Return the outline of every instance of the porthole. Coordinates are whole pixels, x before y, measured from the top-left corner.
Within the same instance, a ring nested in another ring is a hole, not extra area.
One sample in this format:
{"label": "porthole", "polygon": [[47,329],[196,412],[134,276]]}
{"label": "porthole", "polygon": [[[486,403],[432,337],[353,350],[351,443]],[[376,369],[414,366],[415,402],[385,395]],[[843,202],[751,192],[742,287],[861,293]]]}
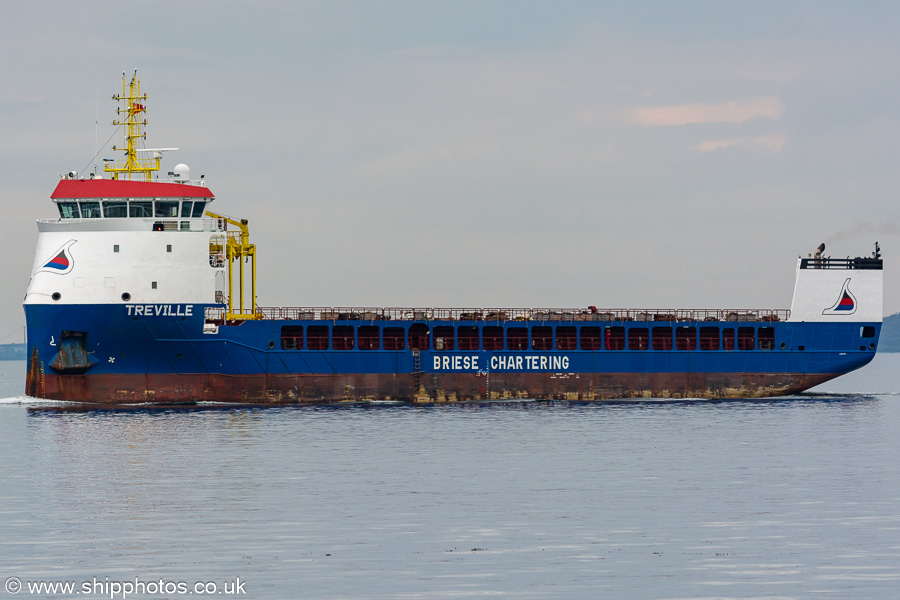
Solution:
{"label": "porthole", "polygon": [[268,344],[268,348],[270,349],[274,349],[275,347],[275,343],[274,341],[270,341]]}
{"label": "porthole", "polygon": [[780,347],[783,351],[786,347],[786,343],[785,342],[781,342]]}
{"label": "porthole", "polygon": [[870,343],[869,346],[869,350],[875,351],[875,345],[874,343]]}
{"label": "porthole", "polygon": [[58,292],[54,292],[51,297],[53,301],[59,301],[61,298],[61,294]]}
{"label": "porthole", "polygon": [[131,297],[131,294],[127,292],[124,292],[121,296],[122,300],[128,302],[126,301],[130,301]]}

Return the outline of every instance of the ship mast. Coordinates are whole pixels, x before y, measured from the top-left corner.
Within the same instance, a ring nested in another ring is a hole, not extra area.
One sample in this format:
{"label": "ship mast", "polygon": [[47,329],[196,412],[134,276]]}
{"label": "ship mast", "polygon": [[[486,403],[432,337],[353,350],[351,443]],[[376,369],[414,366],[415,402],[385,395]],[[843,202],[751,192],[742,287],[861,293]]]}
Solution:
{"label": "ship mast", "polygon": [[[125,148],[113,146],[113,150],[124,150],[125,158],[113,165],[107,162],[104,167],[104,171],[111,174],[111,179],[144,179],[150,182],[152,173],[159,170],[162,150],[177,150],[177,148],[153,149],[136,148],[137,142],[146,140],[145,128],[148,122],[146,116],[148,95],[140,92],[140,83],[136,69],[131,79],[127,80],[124,71],[122,81],[122,93],[113,95],[112,99],[122,104],[117,110],[119,118],[113,121],[113,125],[123,125]],[[152,157],[138,157],[138,152],[152,152]]]}

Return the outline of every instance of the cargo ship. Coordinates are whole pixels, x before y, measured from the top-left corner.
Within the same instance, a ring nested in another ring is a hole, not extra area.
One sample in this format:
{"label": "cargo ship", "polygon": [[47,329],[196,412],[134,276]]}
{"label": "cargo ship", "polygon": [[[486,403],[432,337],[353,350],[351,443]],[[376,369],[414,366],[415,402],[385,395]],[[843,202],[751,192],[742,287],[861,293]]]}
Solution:
{"label": "cargo ship", "polygon": [[74,171],[62,175],[51,197],[59,218],[37,220],[38,241],[24,304],[27,328],[27,396],[110,405],[221,402],[268,404],[393,401],[422,402],[464,402],[514,399],[597,400],[624,398],[760,398],[795,394],[865,365],[875,356],[882,322],[882,259],[878,245],[869,257],[833,259],[824,254],[824,245],[798,261],[791,309],[623,309],[585,308],[261,307],[256,302],[256,252],[246,220],[228,217],[213,208],[215,197],[203,177],[195,181],[182,163],[160,178],[160,163],[167,148],[145,148],[148,102],[136,74],[123,78],[114,125],[122,126],[124,159],[104,159],[104,168],[84,178]]}

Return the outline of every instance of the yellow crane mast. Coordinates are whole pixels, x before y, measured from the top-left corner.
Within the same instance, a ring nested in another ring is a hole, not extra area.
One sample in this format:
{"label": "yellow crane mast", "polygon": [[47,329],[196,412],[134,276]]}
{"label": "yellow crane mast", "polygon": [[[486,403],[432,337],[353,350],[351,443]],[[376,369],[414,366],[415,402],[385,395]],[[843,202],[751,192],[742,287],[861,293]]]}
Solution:
{"label": "yellow crane mast", "polygon": [[[227,308],[225,317],[227,321],[238,320],[255,320],[263,318],[263,314],[257,312],[255,288],[256,273],[255,250],[255,245],[249,242],[249,231],[247,219],[236,220],[207,210],[206,215],[237,227],[239,231],[224,231],[224,236],[214,236],[210,243],[210,256],[223,256],[227,264],[228,282]],[[245,310],[244,297],[244,262],[249,259],[251,266],[251,306],[249,311]],[[238,288],[239,310],[235,312],[233,288],[234,276],[234,261],[238,261]]]}
{"label": "yellow crane mast", "polygon": [[[148,182],[153,172],[159,171],[162,152],[179,148],[138,148],[137,143],[146,140],[145,128],[148,122],[146,116],[148,95],[140,92],[140,83],[136,69],[131,79],[127,80],[123,71],[122,86],[122,93],[113,95],[112,99],[123,104],[117,110],[119,118],[113,121],[113,125],[122,125],[125,145],[124,149],[113,145],[113,150],[123,150],[126,158],[116,161],[114,166],[111,159],[104,166],[104,171],[111,174],[111,179],[132,179],[139,175]],[[150,157],[138,157],[139,152],[151,153]]]}

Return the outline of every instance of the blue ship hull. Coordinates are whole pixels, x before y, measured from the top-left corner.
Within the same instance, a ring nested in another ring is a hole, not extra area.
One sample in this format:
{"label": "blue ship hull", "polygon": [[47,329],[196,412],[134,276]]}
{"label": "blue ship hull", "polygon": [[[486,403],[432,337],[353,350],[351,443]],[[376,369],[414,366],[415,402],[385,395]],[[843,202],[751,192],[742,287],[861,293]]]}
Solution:
{"label": "blue ship hull", "polygon": [[[590,400],[625,397],[690,397],[713,398],[764,397],[795,393],[866,365],[874,356],[882,323],[678,321],[620,321],[452,320],[268,319],[219,324],[211,332],[206,310],[214,305],[149,305],[137,315],[133,305],[27,305],[29,372],[26,393],[44,398],[91,400],[99,403],[228,401],[274,403],[382,400],[463,401],[505,398],[572,399]],[[477,332],[478,348],[460,351],[462,330]],[[402,349],[385,349],[388,329],[402,332]],[[506,343],[500,348],[485,349],[487,326]],[[513,340],[510,330],[526,331],[527,338]],[[601,336],[585,343],[589,333]],[[449,334],[438,343],[437,333]],[[365,337],[376,331],[379,338]]]}

